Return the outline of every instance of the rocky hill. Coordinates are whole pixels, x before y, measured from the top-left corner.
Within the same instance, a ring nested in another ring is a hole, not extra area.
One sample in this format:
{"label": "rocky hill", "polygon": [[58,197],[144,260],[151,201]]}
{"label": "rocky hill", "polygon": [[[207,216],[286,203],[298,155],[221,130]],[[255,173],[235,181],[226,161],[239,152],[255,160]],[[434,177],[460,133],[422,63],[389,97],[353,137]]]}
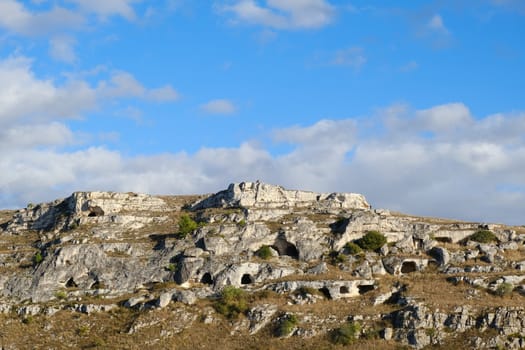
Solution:
{"label": "rocky hill", "polygon": [[318,193],[290,190],[260,182],[232,184],[217,194],[194,196],[154,196],[134,193],[78,192],[67,198],[0,213],[0,348],[7,349],[117,348],[122,349],[311,349],[334,348],[366,349],[437,348],[525,348],[525,247],[525,228],[418,217],[372,208],[362,195],[350,193]]}

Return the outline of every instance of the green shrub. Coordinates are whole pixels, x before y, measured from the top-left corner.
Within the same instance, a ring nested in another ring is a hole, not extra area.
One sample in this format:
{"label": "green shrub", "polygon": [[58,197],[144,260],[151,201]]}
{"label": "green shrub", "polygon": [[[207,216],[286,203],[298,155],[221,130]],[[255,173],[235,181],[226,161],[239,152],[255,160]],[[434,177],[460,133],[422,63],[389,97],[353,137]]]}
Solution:
{"label": "green shrub", "polygon": [[333,265],[335,265],[346,262],[347,260],[347,256],[338,252],[334,250],[329,253],[329,262]]}
{"label": "green shrub", "polygon": [[336,344],[349,345],[358,338],[361,330],[361,325],[356,322],[351,322],[344,325],[337,329],[333,332],[332,341]]}
{"label": "green shrub", "polygon": [[22,319],[22,322],[25,324],[29,324],[33,322],[33,320],[34,320],[32,315],[27,315],[26,317]]}
{"label": "green shrub", "polygon": [[468,241],[469,240],[481,243],[488,243],[492,242],[497,241],[497,238],[492,231],[488,230],[478,230],[478,231],[468,237]]}
{"label": "green shrub", "polygon": [[67,293],[65,291],[61,290],[55,293],[55,297],[58,299],[66,299],[67,297]]}
{"label": "green shrub", "polygon": [[501,297],[503,297],[512,294],[514,287],[512,284],[505,282],[500,284],[499,284],[495,291],[495,294]]}
{"label": "green shrub", "polygon": [[276,331],[277,336],[282,337],[290,335],[292,332],[296,327],[298,323],[298,319],[297,318],[294,314],[291,314],[286,317],[282,319]]}
{"label": "green shrub", "polygon": [[198,225],[196,221],[191,218],[188,214],[182,214],[179,220],[178,227],[179,225],[179,230],[177,234],[180,238],[184,238],[189,234],[198,228]]}
{"label": "green shrub", "polygon": [[379,232],[377,231],[368,231],[364,236],[356,241],[357,245],[361,247],[362,249],[371,251],[375,251],[382,247],[387,241],[385,236]]}
{"label": "green shrub", "polygon": [[167,265],[166,269],[171,272],[176,272],[177,270],[177,265],[172,263],[171,263]]}
{"label": "green shrub", "polygon": [[247,223],[245,219],[243,219],[238,222],[238,226],[243,227],[244,227],[248,224]]}
{"label": "green shrub", "polygon": [[246,294],[242,289],[231,286],[226,286],[223,290],[220,295],[219,299],[214,303],[214,307],[217,312],[221,314],[230,319],[237,318],[239,314],[244,313],[248,310],[248,298]]}
{"label": "green shrub", "polygon": [[270,258],[272,255],[271,248],[269,247],[270,246],[264,245],[257,250],[256,255],[265,260]]}
{"label": "green shrub", "polygon": [[41,253],[42,252],[37,252],[33,257],[33,261],[34,265],[38,265],[39,264],[43,261],[43,257]]}
{"label": "green shrub", "polygon": [[354,255],[362,253],[362,248],[357,244],[353,242],[349,242],[345,245],[345,249],[350,255]]}

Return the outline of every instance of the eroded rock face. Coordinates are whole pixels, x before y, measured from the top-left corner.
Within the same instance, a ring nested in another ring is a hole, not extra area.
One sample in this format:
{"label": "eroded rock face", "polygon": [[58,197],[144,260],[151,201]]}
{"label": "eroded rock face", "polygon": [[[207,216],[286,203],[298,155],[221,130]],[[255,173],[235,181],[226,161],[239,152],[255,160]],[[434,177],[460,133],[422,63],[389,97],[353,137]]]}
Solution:
{"label": "eroded rock face", "polygon": [[[162,199],[145,194],[104,192],[75,192],[70,197],[36,205],[31,205],[24,209],[19,210],[8,224],[4,231],[8,233],[19,233],[25,230],[50,231],[56,232],[85,224],[97,224],[114,222],[137,229],[154,220],[163,221],[162,216],[153,218],[148,215],[142,216],[138,213],[159,213],[166,212],[169,208]],[[135,215],[126,215],[127,212],[133,212]]]}
{"label": "eroded rock face", "polygon": [[237,184],[231,184],[227,190],[218,193],[192,206],[194,210],[222,207],[278,209],[283,208],[302,208],[316,205],[320,207],[340,209],[359,209],[368,210],[370,207],[363,195],[352,193],[318,193],[305,191],[287,190],[280,186],[271,185],[258,182],[244,182]]}
{"label": "eroded rock face", "polygon": [[[359,319],[363,324],[389,320],[390,324],[382,332],[383,336],[418,348],[444,342],[449,331],[460,332],[474,328],[479,330],[494,329],[509,339],[476,340],[476,344],[513,346],[510,337],[521,333],[525,326],[523,309],[506,307],[478,310],[467,307],[445,310],[412,300],[399,280],[415,281],[430,270],[449,281],[452,289],[457,285],[469,286],[492,294],[513,293],[517,296],[525,290],[525,256],[521,257],[525,235],[503,226],[456,222],[403,215],[383,210],[372,210],[362,195],[347,193],[326,194],[291,190],[257,181],[231,185],[225,190],[194,203],[180,199],[129,193],[97,192],[78,192],[65,199],[36,205],[18,211],[11,220],[0,224],[0,313],[18,312],[20,317],[45,314],[50,316],[61,310],[86,313],[104,312],[117,307],[132,308],[137,311],[177,308],[185,310],[181,320],[189,322],[171,335],[189,327],[200,315],[184,305],[199,306],[198,299],[209,298],[216,300],[225,287],[232,286],[251,292],[273,293],[298,306],[321,301],[346,303],[353,300],[377,306],[384,303],[398,303],[399,309],[387,315],[376,315]],[[251,306],[244,317],[233,323],[232,334],[255,333],[279,321],[283,314],[277,305],[266,302]],[[310,324],[297,326],[293,336],[310,337],[328,332],[349,317],[302,315]],[[362,238],[369,230],[380,231],[389,242],[375,251],[351,252],[348,244]],[[461,242],[477,230],[491,228],[499,240],[489,243]],[[178,219],[182,213],[199,221],[195,230],[185,235],[178,234]],[[136,333],[161,321],[141,314],[128,331]],[[107,306],[80,302],[85,297],[116,299]],[[205,319],[212,325],[216,316],[211,312]]]}

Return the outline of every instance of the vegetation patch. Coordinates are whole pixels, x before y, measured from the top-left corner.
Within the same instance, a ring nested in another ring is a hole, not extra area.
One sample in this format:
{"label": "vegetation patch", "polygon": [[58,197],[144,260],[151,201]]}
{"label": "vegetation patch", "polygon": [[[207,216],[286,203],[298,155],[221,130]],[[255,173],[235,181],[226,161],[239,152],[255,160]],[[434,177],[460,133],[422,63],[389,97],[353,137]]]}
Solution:
{"label": "vegetation patch", "polygon": [[180,238],[184,238],[198,228],[198,223],[194,220],[187,214],[182,214],[180,218],[179,219],[177,236]]}
{"label": "vegetation patch", "polygon": [[329,260],[332,265],[335,265],[345,263],[348,259],[348,257],[346,255],[342,254],[337,251],[334,250],[329,253]]}
{"label": "vegetation patch", "polygon": [[55,293],[55,297],[58,299],[62,300],[67,298],[67,294],[66,291],[60,290]]}
{"label": "vegetation patch", "polygon": [[241,314],[245,313],[248,309],[248,297],[245,291],[239,288],[232,286],[226,286],[222,291],[218,300],[214,304],[215,311],[223,315],[229,319],[235,319]]}
{"label": "vegetation patch", "polygon": [[271,249],[268,245],[264,245],[257,250],[256,255],[262,259],[266,260],[267,259],[268,259],[273,256],[272,255]]}
{"label": "vegetation patch", "polygon": [[363,251],[361,247],[357,244],[353,242],[349,242],[344,246],[345,250],[348,254],[353,255],[361,254]]}
{"label": "vegetation patch", "polygon": [[494,294],[495,294],[501,297],[507,296],[512,294],[514,287],[512,284],[505,282],[500,284],[499,284],[494,292]]}
{"label": "vegetation patch", "polygon": [[378,231],[368,231],[362,238],[358,239],[355,243],[360,247],[365,250],[371,251],[375,251],[382,247],[383,245],[387,243],[387,239],[383,234]]}
{"label": "vegetation patch", "polygon": [[35,266],[39,264],[43,261],[43,257],[41,253],[42,252],[37,252],[33,257],[33,263]]}
{"label": "vegetation patch", "polygon": [[334,330],[332,336],[332,340],[335,344],[348,345],[354,342],[358,338],[361,331],[361,325],[356,322],[350,322]]}
{"label": "vegetation patch", "polygon": [[477,242],[482,243],[488,243],[495,242],[498,240],[494,233],[492,231],[488,230],[479,230],[467,238],[469,239],[468,240]]}
{"label": "vegetation patch", "polygon": [[276,335],[279,337],[285,337],[290,335],[294,330],[299,322],[297,317],[293,314],[289,314],[282,318],[276,330]]}

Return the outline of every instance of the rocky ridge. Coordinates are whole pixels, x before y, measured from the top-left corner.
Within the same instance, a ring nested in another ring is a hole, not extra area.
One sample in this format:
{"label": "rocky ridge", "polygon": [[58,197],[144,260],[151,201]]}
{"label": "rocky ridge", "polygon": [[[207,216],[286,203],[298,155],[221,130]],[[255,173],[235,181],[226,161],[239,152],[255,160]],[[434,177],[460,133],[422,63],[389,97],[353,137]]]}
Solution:
{"label": "rocky ridge", "polygon": [[[360,331],[353,335],[351,342],[369,341],[394,348],[399,344],[420,348],[431,346],[449,347],[455,341],[474,348],[525,347],[525,308],[520,306],[525,289],[525,228],[418,217],[372,208],[362,195],[350,193],[319,193],[291,190],[258,182],[230,184],[226,190],[208,196],[192,197],[103,192],[77,192],[65,199],[34,205],[12,213],[0,222],[0,312],[4,326],[17,319],[23,323],[31,317],[53,320],[75,313],[96,317],[108,317],[117,312],[132,312],[122,334],[140,335],[145,345],[154,347],[168,340],[174,341],[200,327],[216,327],[226,321],[230,341],[268,332],[276,339],[287,338],[310,342],[333,342],[335,334],[346,325],[359,325]],[[236,317],[225,317],[217,303],[232,286],[252,296]],[[371,231],[379,231],[387,242],[375,251],[352,252],[348,243],[357,242]],[[481,244],[469,238],[480,231],[491,231],[496,240]],[[183,234],[178,226],[184,215],[197,224],[189,233]],[[16,341],[0,332],[1,345],[7,349],[17,349]]]}

